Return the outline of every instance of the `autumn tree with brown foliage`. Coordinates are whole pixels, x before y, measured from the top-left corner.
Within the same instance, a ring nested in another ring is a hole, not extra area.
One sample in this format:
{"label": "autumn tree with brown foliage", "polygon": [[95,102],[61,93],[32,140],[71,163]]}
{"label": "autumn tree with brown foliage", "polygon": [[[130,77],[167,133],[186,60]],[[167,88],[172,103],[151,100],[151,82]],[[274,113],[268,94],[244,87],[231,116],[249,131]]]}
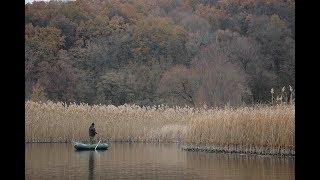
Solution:
{"label": "autumn tree with brown foliage", "polygon": [[159,104],[199,106],[221,106],[228,104],[235,106],[254,103],[268,103],[270,99],[270,88],[280,89],[290,84],[294,90],[295,79],[295,2],[283,0],[203,0],[199,1],[189,0],[137,0],[133,1],[111,0],[77,0],[62,2],[53,1],[47,2],[34,2],[25,5],[25,85],[26,99],[32,98],[39,94],[45,94],[46,99],[53,101],[78,102],[85,102],[91,104],[112,104],[119,105],[127,103],[142,105],[155,105]]}

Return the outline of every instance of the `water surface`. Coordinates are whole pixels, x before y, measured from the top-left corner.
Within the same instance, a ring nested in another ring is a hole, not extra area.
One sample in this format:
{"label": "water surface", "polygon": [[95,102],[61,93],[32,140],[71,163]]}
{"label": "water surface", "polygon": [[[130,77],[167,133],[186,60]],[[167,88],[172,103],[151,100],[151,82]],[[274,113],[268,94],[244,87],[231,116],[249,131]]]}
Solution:
{"label": "water surface", "polygon": [[27,143],[25,150],[26,165],[25,174],[26,179],[33,180],[44,179],[48,180],[79,179],[91,180],[106,179],[161,179],[165,180],[170,179],[233,179],[237,180],[276,179],[282,179],[289,180],[294,179],[294,165],[295,161],[294,157],[281,157],[250,155],[230,154],[222,154],[199,152],[190,152],[182,150],[178,144],[127,143],[110,143],[110,150],[102,151],[75,151],[72,144],[60,143],[43,143],[39,144],[33,143]]}

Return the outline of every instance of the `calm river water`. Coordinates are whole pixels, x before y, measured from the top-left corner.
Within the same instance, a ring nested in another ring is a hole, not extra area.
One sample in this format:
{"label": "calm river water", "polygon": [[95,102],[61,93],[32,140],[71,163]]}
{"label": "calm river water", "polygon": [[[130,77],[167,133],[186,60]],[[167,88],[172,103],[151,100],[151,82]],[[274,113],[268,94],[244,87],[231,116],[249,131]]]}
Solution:
{"label": "calm river water", "polygon": [[295,161],[294,157],[280,157],[249,155],[229,154],[222,154],[199,152],[189,152],[182,150],[178,144],[122,143],[110,143],[110,150],[102,151],[84,151],[80,152],[74,151],[72,144],[62,143],[49,143],[33,144],[27,143],[25,147],[25,156],[26,160],[25,175],[26,179],[33,180],[45,179],[50,180],[55,179],[59,180],[70,179],[86,179],[90,180],[119,179],[171,179],[175,180],[182,179],[233,179],[237,180],[278,179],[286,179],[290,180],[294,179],[294,173]]}

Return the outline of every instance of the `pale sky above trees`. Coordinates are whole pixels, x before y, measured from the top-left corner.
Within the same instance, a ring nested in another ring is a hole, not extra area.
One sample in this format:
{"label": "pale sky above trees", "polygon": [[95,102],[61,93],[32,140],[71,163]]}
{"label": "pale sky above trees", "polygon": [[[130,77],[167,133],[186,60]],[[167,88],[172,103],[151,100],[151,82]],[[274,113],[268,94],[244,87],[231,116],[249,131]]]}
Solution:
{"label": "pale sky above trees", "polygon": [[51,1],[49,0],[25,0],[25,3],[27,3],[35,1]]}
{"label": "pale sky above trees", "polygon": [[[47,2],[51,0],[25,0],[25,4],[34,2],[35,1],[43,1]],[[73,1],[71,0],[55,0],[58,1]]]}

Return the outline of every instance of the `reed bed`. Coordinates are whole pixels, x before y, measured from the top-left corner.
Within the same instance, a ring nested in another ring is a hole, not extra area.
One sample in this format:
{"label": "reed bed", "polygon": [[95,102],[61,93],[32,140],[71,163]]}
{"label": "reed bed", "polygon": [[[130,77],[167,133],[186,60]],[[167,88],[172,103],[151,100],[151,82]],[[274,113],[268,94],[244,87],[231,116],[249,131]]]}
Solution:
{"label": "reed bed", "polygon": [[187,150],[200,150],[209,151],[232,152],[248,153],[269,154],[281,154],[294,155],[295,143],[295,127],[294,114],[295,110],[293,105],[279,105],[275,106],[251,107],[232,108],[228,108],[206,112],[206,114],[200,115],[190,121],[188,132],[184,140],[187,146],[182,147]]}
{"label": "reed bed", "polygon": [[111,105],[100,105],[90,106],[86,104],[76,104],[54,103],[49,101],[44,103],[29,101],[25,101],[25,142],[55,142],[88,141],[88,128],[93,121],[96,125],[98,133],[96,138],[105,141],[129,141],[152,142],[180,142],[184,144],[183,148],[187,150],[196,150],[251,153],[266,154],[294,154],[295,139],[294,115],[295,111],[293,105],[262,106],[231,108],[231,107],[207,109],[186,107],[169,107],[165,106],[143,107],[132,105],[115,106]]}

